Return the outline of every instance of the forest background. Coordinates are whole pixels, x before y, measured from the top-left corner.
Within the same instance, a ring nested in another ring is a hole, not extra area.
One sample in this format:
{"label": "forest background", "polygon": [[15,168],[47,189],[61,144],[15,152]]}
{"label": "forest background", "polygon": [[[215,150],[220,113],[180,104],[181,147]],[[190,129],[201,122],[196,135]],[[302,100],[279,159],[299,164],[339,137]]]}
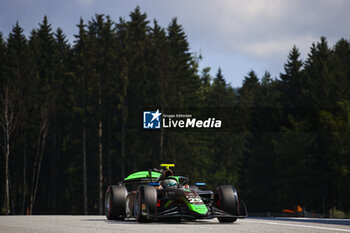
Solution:
{"label": "forest background", "polygon": [[[17,22],[8,36],[0,35],[0,142],[1,147],[0,166],[0,210],[2,214],[62,214],[103,214],[104,191],[109,184],[114,184],[133,171],[159,167],[160,162],[175,163],[175,173],[187,176],[193,181],[206,182],[209,189],[221,184],[234,184],[250,212],[280,212],[284,208],[300,205],[311,211],[320,213],[324,216],[346,217],[350,211],[350,179],[349,175],[350,155],[350,40],[340,38],[331,48],[324,37],[311,45],[306,59],[302,61],[298,48],[292,47],[279,77],[271,77],[269,71],[259,78],[253,70],[247,72],[241,87],[234,88],[226,82],[220,68],[214,78],[210,74],[210,66],[199,71],[200,55],[191,53],[185,31],[174,17],[167,28],[160,27],[156,20],[150,22],[146,14],[137,7],[130,15],[129,20],[121,19],[115,23],[109,16],[96,14],[90,21],[79,20],[74,43],[69,44],[63,31],[59,28],[54,30],[45,16],[38,28],[32,30],[28,38],[24,35],[21,27]],[[146,131],[142,127],[142,111],[159,109],[164,113],[189,113],[200,118],[214,117],[223,121],[222,129],[199,129]]]}

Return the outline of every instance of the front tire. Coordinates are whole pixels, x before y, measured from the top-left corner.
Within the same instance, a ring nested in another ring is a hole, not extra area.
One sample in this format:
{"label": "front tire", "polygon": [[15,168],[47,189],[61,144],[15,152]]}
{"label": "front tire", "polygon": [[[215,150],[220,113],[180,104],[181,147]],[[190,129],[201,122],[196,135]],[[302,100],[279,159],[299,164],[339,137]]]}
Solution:
{"label": "front tire", "polygon": [[[217,188],[218,194],[218,200],[220,204],[219,208],[224,211],[233,215],[238,215],[239,208],[238,195],[236,189],[231,185],[222,185]],[[235,217],[218,217],[219,222],[223,223],[234,222],[238,219]]]}
{"label": "front tire", "polygon": [[155,187],[148,185],[141,185],[138,187],[138,191],[137,193],[134,211],[136,220],[143,223],[152,221],[150,215],[155,215],[157,211],[157,192],[155,188]]}
{"label": "front tire", "polygon": [[127,194],[127,190],[124,186],[112,185],[107,188],[107,189],[105,197],[105,214],[108,220],[123,220],[125,215],[126,200]]}

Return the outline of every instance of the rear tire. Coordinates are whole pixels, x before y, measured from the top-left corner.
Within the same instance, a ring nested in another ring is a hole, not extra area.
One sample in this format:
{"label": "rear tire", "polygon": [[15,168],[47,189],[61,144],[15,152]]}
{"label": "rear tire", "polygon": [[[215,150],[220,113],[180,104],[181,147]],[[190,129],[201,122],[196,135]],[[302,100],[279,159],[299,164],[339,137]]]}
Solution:
{"label": "rear tire", "polygon": [[108,220],[124,220],[126,203],[127,191],[126,187],[124,186],[112,185],[107,188],[107,189],[105,197],[105,214]]}
{"label": "rear tire", "polygon": [[[152,221],[150,215],[155,215],[157,211],[157,192],[155,188],[155,187],[148,185],[141,185],[138,187],[138,191],[137,193],[134,211],[136,220],[143,223]],[[142,214],[142,212],[145,213],[146,211],[146,215]]]}
{"label": "rear tire", "polygon": [[[233,215],[238,215],[239,206],[238,197],[236,190],[233,185],[222,185],[217,188],[220,206],[217,206],[222,210]],[[228,223],[229,222],[234,222],[238,219],[235,217],[218,217],[219,222],[224,223],[224,222]]]}

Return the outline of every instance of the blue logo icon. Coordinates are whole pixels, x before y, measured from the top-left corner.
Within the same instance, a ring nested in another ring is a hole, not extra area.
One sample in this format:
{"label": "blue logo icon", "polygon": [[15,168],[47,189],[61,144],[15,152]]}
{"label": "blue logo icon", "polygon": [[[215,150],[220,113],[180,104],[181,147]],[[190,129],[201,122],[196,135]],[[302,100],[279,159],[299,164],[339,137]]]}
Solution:
{"label": "blue logo icon", "polygon": [[160,129],[161,127],[161,114],[158,109],[157,111],[144,111],[143,114],[143,128],[146,129]]}

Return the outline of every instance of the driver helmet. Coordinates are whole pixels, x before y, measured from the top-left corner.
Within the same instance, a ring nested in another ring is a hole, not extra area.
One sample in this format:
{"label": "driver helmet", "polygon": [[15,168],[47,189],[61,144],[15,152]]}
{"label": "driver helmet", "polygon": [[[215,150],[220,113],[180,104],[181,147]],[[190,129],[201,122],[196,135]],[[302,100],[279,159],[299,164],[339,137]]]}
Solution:
{"label": "driver helmet", "polygon": [[171,176],[173,176],[173,171],[170,169],[165,169],[162,173],[163,177],[165,178]]}
{"label": "driver helmet", "polygon": [[173,179],[165,179],[163,183],[164,187],[169,188],[173,188],[177,186],[177,181]]}

